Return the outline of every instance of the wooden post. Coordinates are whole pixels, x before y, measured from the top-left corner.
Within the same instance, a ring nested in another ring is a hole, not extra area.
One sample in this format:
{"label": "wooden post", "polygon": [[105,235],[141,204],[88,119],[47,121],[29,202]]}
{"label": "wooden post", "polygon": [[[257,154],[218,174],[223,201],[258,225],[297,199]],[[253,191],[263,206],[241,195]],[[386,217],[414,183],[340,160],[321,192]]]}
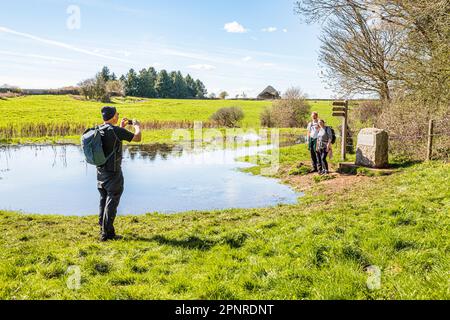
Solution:
{"label": "wooden post", "polygon": [[341,156],[341,160],[344,161],[346,160],[347,141],[347,137],[348,117],[348,100],[346,100],[345,103],[345,115],[343,119],[342,132],[342,137]]}
{"label": "wooden post", "polygon": [[430,120],[429,125],[428,136],[428,140],[427,157],[427,161],[429,161],[432,159],[433,143],[434,120]]}

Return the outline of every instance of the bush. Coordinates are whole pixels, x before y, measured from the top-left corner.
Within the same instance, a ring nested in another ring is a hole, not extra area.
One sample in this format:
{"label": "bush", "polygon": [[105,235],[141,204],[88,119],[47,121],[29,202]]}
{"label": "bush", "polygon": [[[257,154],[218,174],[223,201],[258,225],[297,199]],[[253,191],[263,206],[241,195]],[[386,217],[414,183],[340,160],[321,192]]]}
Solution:
{"label": "bush", "polygon": [[111,97],[116,96],[123,97],[125,90],[122,82],[114,80],[106,81],[99,73],[95,78],[91,79],[87,79],[79,84],[79,89],[80,93],[84,96],[87,101],[91,99],[107,103],[111,102]]}
{"label": "bush", "polygon": [[260,116],[261,126],[270,128],[274,127],[274,123],[272,117],[272,109],[267,107],[266,107],[263,111]]}
{"label": "bush", "polygon": [[291,128],[300,127],[306,127],[311,110],[310,106],[306,101],[306,97],[301,93],[300,89],[294,88],[290,88],[284,95],[282,100],[274,101],[271,109],[265,109],[261,115],[261,125],[265,127]]}
{"label": "bush", "polygon": [[370,127],[374,125],[377,121],[383,110],[381,101],[377,100],[373,100],[371,101],[363,101],[358,104],[350,113],[350,115],[353,119],[350,120],[355,120],[366,126]]}
{"label": "bush", "polygon": [[384,108],[377,122],[377,126],[388,131],[390,138],[390,151],[394,156],[412,160],[425,160],[427,151],[428,129],[430,119],[436,120],[434,131],[435,137],[433,141],[433,158],[448,160],[450,149],[450,137],[448,129],[448,125],[450,122],[450,112],[448,105],[436,103],[431,106],[425,101],[421,102],[419,98],[415,97],[400,97]]}
{"label": "bush", "polygon": [[238,123],[244,118],[244,113],[241,108],[237,107],[231,107],[227,108],[223,108],[219,110],[214,114],[211,116],[210,120],[221,126],[232,128],[237,127]]}

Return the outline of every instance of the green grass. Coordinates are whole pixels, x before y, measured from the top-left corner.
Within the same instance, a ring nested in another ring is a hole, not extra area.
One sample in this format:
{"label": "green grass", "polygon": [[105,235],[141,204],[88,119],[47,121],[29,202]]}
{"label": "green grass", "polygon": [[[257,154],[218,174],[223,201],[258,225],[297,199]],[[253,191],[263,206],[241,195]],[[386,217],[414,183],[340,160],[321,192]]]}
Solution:
{"label": "green grass", "polygon": [[[95,216],[85,217],[39,216],[0,211],[0,299],[449,299],[450,240],[449,235],[450,192],[449,188],[450,164],[432,162],[424,164],[398,165],[398,172],[390,176],[370,177],[364,182],[350,187],[350,191],[325,197],[325,186],[319,180],[298,204],[261,209],[229,210],[213,212],[191,212],[175,215],[118,216],[116,228],[125,239],[104,244],[97,241],[98,229]],[[74,100],[69,97],[37,96],[0,101],[0,127],[12,123],[18,126],[30,122],[39,123],[73,121],[83,123],[98,122],[98,111],[102,104]],[[152,100],[140,103],[117,103],[121,115],[145,120],[205,120],[217,109],[224,106],[240,105],[247,109],[244,125],[259,127],[259,113],[267,102]],[[280,149],[281,166],[289,172],[309,156],[305,144]],[[380,267],[382,273],[380,289],[369,290],[366,284],[369,276],[366,270],[369,265]],[[170,141],[171,130],[149,130],[144,132],[144,142]],[[311,103],[331,125],[336,126],[340,119],[331,118],[330,102]],[[79,266],[81,273],[81,286],[79,290],[70,290],[66,282],[71,279],[70,266]],[[18,138],[15,142],[57,142],[61,139],[78,141],[79,137],[50,137]],[[301,134],[304,129],[282,129],[284,134]],[[258,175],[262,165],[247,170]],[[334,164],[339,160],[336,150]],[[303,174],[302,168],[295,173]]]}
{"label": "green grass", "polygon": [[[192,212],[176,215],[152,215],[119,217],[116,224],[124,239],[116,242],[100,243],[96,241],[97,230],[95,217],[72,217],[25,215],[9,212],[0,212],[0,299],[450,299],[448,276],[450,264],[449,227],[450,193],[449,189],[450,165],[442,163],[428,163],[403,169],[395,175],[371,178],[369,182],[354,187],[351,192],[335,195],[326,201],[320,196],[322,187],[319,183],[315,188],[316,197],[309,194],[297,205],[248,210],[228,210],[216,212]],[[378,266],[382,270],[381,287],[377,290],[369,290],[366,285],[368,275],[365,268],[370,265]],[[69,290],[65,284],[71,275],[66,273],[68,266],[79,266],[81,273],[81,289]]]}
{"label": "green grass", "polygon": [[[68,124],[75,126],[89,127],[101,121],[100,112],[103,103],[76,100],[70,96],[26,96],[5,100],[0,100],[0,112],[2,116],[0,120],[0,129],[10,126],[19,129],[32,125],[52,126],[62,124]],[[264,108],[271,105],[270,101],[193,100],[180,100],[162,99],[158,100],[116,99],[112,104],[117,107],[121,117],[136,118],[143,122],[154,121],[201,121],[205,122],[209,120],[210,116],[222,107],[237,106],[243,109],[245,116],[241,124],[243,128],[260,128],[260,114]],[[0,138],[0,142],[9,143],[55,143],[60,142],[79,143],[79,136],[75,135],[57,136],[37,136],[20,136],[8,140]],[[160,142],[170,142],[174,130],[167,129],[159,130],[145,130],[143,137],[143,143]],[[333,124],[338,123],[339,119],[331,117],[331,102],[325,101],[310,101],[313,110],[319,111],[327,121]]]}

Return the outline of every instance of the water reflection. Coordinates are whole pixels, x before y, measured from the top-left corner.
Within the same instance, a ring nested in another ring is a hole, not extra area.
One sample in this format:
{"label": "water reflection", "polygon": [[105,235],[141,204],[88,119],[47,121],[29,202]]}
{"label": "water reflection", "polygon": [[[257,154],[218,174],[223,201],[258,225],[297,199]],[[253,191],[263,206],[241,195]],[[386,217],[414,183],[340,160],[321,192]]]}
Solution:
{"label": "water reflection", "polygon": [[170,156],[177,157],[181,157],[183,154],[183,148],[180,146],[176,146],[164,144],[149,144],[151,145],[130,146],[126,148],[126,152],[128,152],[131,160],[140,159],[144,159],[152,161],[156,160],[158,156],[162,159],[167,160]]}
{"label": "water reflection", "polygon": [[[272,206],[280,204],[296,203],[300,195],[276,180],[243,173],[236,169],[252,166],[247,163],[235,162],[236,157],[253,154],[270,148],[270,146],[196,152],[163,144],[135,146],[124,148],[124,160],[125,192],[119,210],[119,214],[142,214],[150,212],[173,213],[194,210],[210,210],[232,208],[248,208]],[[96,189],[96,169],[85,163],[81,149],[77,146],[13,146],[0,148],[0,209],[42,214],[85,215],[95,215],[98,205],[98,193]]]}

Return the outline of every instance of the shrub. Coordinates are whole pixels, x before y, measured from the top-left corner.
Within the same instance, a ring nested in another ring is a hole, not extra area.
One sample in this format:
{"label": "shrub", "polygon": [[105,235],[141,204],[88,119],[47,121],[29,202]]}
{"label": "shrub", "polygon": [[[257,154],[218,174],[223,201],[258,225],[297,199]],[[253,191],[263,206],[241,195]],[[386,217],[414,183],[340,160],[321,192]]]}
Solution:
{"label": "shrub", "polygon": [[261,125],[267,127],[292,128],[306,126],[308,117],[311,111],[311,107],[306,101],[306,97],[301,93],[300,89],[295,88],[291,88],[283,95],[283,99],[281,100],[274,101],[271,109],[264,110],[261,116]]}
{"label": "shrub", "polygon": [[427,101],[422,101],[418,98],[406,97],[402,97],[394,100],[392,103],[385,107],[377,122],[377,126],[388,131],[390,138],[390,152],[396,157],[401,157],[405,159],[422,160],[426,159],[427,147],[428,129],[430,119],[436,120],[434,131],[435,136],[433,142],[433,158],[447,160],[450,152],[450,137],[448,131],[448,124],[450,121],[450,112],[445,104],[436,103],[431,108]]}
{"label": "shrub", "polygon": [[79,89],[80,93],[84,96],[86,100],[92,99],[106,103],[111,102],[111,96],[124,96],[124,89],[123,84],[119,81],[105,81],[101,74],[99,74],[95,78],[82,81],[79,85]]}
{"label": "shrub", "polygon": [[350,113],[351,120],[355,120],[366,126],[372,127],[377,121],[383,110],[381,101],[377,100],[369,100],[367,101],[363,101],[358,104]]}
{"label": "shrub", "polygon": [[210,120],[218,124],[218,125],[227,127],[232,128],[237,127],[238,123],[244,118],[244,113],[241,108],[237,107],[231,107],[227,108],[223,108],[219,110],[214,114],[211,116]]}
{"label": "shrub", "polygon": [[272,112],[271,108],[266,107],[262,112],[260,116],[261,124],[261,126],[270,128],[274,127],[274,125],[272,117]]}
{"label": "shrub", "polygon": [[117,80],[115,81],[110,81],[106,82],[106,91],[109,95],[111,97],[123,97],[125,96],[125,92],[124,87],[122,82]]}

